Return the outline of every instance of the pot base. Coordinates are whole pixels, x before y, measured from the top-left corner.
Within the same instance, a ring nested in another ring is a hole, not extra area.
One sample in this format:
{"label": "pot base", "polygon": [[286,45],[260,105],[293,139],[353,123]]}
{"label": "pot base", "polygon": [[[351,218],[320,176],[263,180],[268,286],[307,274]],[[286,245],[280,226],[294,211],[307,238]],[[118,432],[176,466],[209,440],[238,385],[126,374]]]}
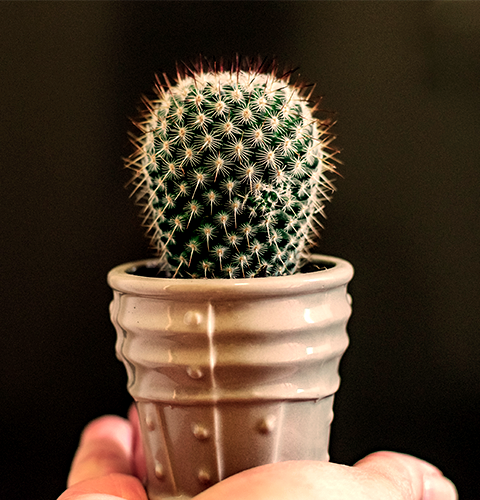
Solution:
{"label": "pot base", "polygon": [[333,395],[317,401],[277,401],[224,403],[212,405],[168,405],[152,402],[136,402],[142,429],[148,474],[147,483],[149,500],[165,499],[167,495],[186,494],[192,497],[200,493],[210,486],[234,474],[256,466],[288,460],[315,460],[328,461],[328,447],[333,400]]}

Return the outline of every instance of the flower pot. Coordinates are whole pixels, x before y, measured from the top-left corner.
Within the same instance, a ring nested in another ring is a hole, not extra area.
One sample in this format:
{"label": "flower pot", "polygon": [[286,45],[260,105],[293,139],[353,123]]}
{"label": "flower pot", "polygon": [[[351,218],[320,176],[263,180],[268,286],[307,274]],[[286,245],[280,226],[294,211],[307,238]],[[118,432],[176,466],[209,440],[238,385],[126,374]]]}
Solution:
{"label": "flower pot", "polygon": [[147,490],[150,500],[178,497],[190,498],[217,482],[240,471],[263,464],[287,460],[328,460],[328,445],[334,394],[339,386],[338,364],[348,344],[346,328],[351,309],[346,287],[353,275],[353,267],[347,262],[337,258],[316,255],[310,258],[310,266],[318,270],[288,276],[242,279],[175,279],[141,276],[142,271],[155,266],[155,259],[116,266],[108,275],[108,282],[114,292],[110,315],[118,335],[116,350],[118,358],[123,361],[128,373],[128,388],[138,407],[147,466]]}

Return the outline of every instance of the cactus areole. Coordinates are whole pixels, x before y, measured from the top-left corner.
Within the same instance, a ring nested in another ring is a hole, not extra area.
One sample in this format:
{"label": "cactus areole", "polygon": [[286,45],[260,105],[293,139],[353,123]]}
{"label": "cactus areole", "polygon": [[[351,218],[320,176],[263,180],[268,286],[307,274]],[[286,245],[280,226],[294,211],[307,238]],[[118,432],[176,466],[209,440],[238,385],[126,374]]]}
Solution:
{"label": "cactus areole", "polygon": [[159,268],[173,278],[237,278],[286,275],[298,272],[304,255],[316,244],[324,205],[333,190],[329,175],[334,169],[331,160],[336,152],[328,147],[333,138],[329,131],[330,121],[321,121],[313,116],[315,107],[310,106],[306,86],[290,83],[291,72],[279,77],[275,69],[262,72],[262,65],[243,68],[238,64],[232,69],[204,71],[201,67],[179,74],[173,85],[165,75],[163,83],[158,77],[153,98],[143,98],[144,108],[135,124],[137,131],[130,137],[135,150],[126,160],[126,166],[134,170],[135,193],[153,244],[159,258]]}

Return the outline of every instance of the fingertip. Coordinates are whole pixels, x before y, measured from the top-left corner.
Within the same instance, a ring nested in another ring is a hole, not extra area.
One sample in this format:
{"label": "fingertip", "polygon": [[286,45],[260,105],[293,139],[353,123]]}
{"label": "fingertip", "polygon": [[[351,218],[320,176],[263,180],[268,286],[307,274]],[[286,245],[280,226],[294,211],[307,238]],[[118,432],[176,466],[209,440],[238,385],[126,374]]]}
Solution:
{"label": "fingertip", "polygon": [[132,429],[130,423],[125,419],[112,415],[107,415],[94,420],[88,424],[82,433],[79,445],[73,460],[67,483],[69,487],[81,481],[112,473],[132,474]]}
{"label": "fingertip", "polygon": [[138,412],[135,404],[134,403],[130,405],[128,412],[128,418],[132,424],[136,422],[138,422]]}
{"label": "fingertip", "polygon": [[132,427],[128,420],[115,415],[105,415],[90,422],[85,428],[82,433],[80,443],[100,439],[113,439],[123,446],[126,452],[129,452],[131,448],[132,436]]}
{"label": "fingertip", "polygon": [[458,494],[454,485],[449,479],[445,478],[441,470],[432,464],[424,460],[405,454],[387,451],[383,451],[373,453],[356,463],[354,467],[361,469],[367,469],[378,474],[382,475],[387,478],[400,489],[413,491],[413,498],[420,500],[458,500]]}
{"label": "fingertip", "polygon": [[411,455],[389,451],[379,451],[370,454],[355,464],[355,466],[367,466],[379,464],[383,467],[387,464],[392,464],[395,466],[401,465],[410,469],[413,469],[423,474],[443,476],[442,472],[434,465],[426,461]]}
{"label": "fingertip", "polygon": [[422,500],[458,500],[458,492],[453,482],[443,476],[428,476],[424,478],[423,487],[423,495]]}

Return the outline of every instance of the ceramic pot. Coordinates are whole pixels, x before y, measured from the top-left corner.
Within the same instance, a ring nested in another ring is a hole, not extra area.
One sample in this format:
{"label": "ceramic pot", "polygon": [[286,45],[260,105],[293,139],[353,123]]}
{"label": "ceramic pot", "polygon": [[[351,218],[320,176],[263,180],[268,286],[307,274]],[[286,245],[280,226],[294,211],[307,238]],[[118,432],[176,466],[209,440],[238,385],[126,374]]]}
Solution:
{"label": "ceramic pot", "polygon": [[217,482],[240,471],[263,464],[289,460],[328,460],[328,446],[334,394],[339,386],[338,365],[348,343],[346,328],[351,309],[346,287],[353,275],[353,267],[347,262],[336,257],[311,256],[311,266],[318,270],[288,276],[244,279],[174,279],[140,276],[155,266],[156,260],[141,261],[118,266],[109,273],[108,282],[114,292],[110,315],[117,332],[116,352],[119,359],[124,362],[128,375],[128,388],[138,407],[147,468],[146,487],[150,500],[170,498],[190,498]]}

